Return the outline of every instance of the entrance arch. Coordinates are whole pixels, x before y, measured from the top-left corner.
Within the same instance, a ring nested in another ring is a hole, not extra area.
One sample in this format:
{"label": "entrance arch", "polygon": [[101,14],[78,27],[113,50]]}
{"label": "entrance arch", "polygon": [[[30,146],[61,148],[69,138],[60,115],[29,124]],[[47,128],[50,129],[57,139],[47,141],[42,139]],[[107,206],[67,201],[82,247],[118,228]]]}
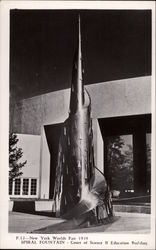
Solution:
{"label": "entrance arch", "polygon": [[134,192],[136,196],[148,194],[147,193],[148,189],[149,189],[148,185],[147,166],[147,158],[146,149],[147,151],[146,142],[146,135],[147,133],[151,133],[151,114],[148,114],[144,115],[140,115],[121,117],[106,118],[102,118],[98,119],[102,135],[104,142],[104,170],[105,176],[109,184],[110,183],[111,185],[111,177],[110,170],[108,167],[108,158],[107,160],[108,152],[108,140],[110,136],[127,135],[132,135],[133,140],[133,160],[134,182]]}

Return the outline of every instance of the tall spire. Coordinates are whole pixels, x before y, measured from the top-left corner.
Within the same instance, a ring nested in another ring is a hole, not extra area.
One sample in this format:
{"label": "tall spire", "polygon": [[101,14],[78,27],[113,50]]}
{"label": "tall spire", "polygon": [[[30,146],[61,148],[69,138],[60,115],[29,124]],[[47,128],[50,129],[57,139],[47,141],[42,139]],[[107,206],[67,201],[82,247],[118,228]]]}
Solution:
{"label": "tall spire", "polygon": [[82,107],[84,103],[84,91],[82,75],[82,60],[81,41],[81,25],[80,14],[78,17],[78,43],[76,52],[74,58],[73,65],[72,78],[71,91],[70,110],[71,113],[75,113],[81,110]]}
{"label": "tall spire", "polygon": [[[89,94],[85,93],[85,99],[84,96],[84,91],[82,75],[82,65],[81,42],[81,34],[80,15],[78,18],[78,47],[75,55],[72,76],[71,92],[70,109],[70,113],[63,125],[59,144],[57,165],[56,168],[55,189],[54,196],[56,212],[56,216],[62,216],[67,219],[73,219],[73,225],[80,224],[87,221],[92,222],[94,218],[97,221],[109,216],[112,211],[110,207],[111,202],[109,198],[110,194],[107,191],[107,184],[103,175],[96,171],[94,160],[93,135],[91,115],[91,104]],[[89,212],[91,217],[89,219]]]}

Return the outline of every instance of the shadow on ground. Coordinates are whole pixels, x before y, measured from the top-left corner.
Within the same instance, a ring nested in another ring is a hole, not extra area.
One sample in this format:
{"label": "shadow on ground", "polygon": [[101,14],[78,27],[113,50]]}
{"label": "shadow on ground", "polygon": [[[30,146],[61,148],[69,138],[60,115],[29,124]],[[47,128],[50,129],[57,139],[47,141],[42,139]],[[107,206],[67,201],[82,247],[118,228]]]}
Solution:
{"label": "shadow on ground", "polygon": [[111,224],[118,220],[121,217],[117,216],[114,216],[110,218],[107,218],[102,221],[94,223],[90,223],[90,219],[84,214],[85,215],[78,217],[80,218],[75,218],[58,223],[54,225],[50,225],[46,227],[40,228],[36,230],[30,232],[28,233],[46,234],[52,233],[56,234],[61,233],[67,233],[67,231],[71,230],[71,233],[73,229],[74,230],[81,229],[79,230],[88,229],[93,229],[100,226],[103,226],[103,231],[107,229],[107,228],[111,226]]}

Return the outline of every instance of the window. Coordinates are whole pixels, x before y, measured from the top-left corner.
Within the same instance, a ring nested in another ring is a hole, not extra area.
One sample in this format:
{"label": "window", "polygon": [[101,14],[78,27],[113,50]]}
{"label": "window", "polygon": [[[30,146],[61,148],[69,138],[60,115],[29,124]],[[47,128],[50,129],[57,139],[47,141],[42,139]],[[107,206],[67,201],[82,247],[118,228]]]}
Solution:
{"label": "window", "polygon": [[28,195],[29,187],[29,179],[23,179],[23,184],[22,195]]}
{"label": "window", "polygon": [[37,179],[31,179],[31,195],[36,195],[37,187]]}
{"label": "window", "polygon": [[9,195],[12,195],[12,191],[13,189],[12,186],[13,188],[13,183],[12,179],[9,179]]}
{"label": "window", "polygon": [[15,184],[14,195],[20,195],[21,179],[15,179]]}
{"label": "window", "polygon": [[18,197],[23,197],[27,198],[28,197],[32,197],[37,196],[37,178],[17,178],[14,180],[9,179],[9,195],[13,197],[15,196]]}

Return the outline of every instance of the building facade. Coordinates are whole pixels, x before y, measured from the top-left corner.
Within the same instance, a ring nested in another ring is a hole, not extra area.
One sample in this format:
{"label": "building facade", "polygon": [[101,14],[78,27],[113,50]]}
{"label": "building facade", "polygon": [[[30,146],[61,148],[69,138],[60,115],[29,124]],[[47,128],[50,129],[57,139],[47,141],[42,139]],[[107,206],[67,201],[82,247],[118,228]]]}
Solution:
{"label": "building facade", "polygon": [[[107,140],[109,136],[120,135],[132,135],[133,152],[134,184],[134,192],[138,194],[147,192],[147,168],[146,147],[147,135],[151,134],[151,76],[144,76],[142,77],[132,78],[94,84],[85,86],[91,97],[91,101],[93,125],[94,148],[95,160],[96,166],[103,172],[104,172],[108,182],[110,177],[109,170],[107,166]],[[56,165],[59,139],[62,124],[68,116],[69,108],[70,89],[65,89],[22,100],[16,103],[10,107],[10,128],[11,132],[17,133],[19,139],[18,146],[22,148],[23,154],[21,161],[27,160],[26,166],[22,169],[23,173],[21,178],[10,184],[9,189],[9,195],[13,198],[18,197],[26,198],[49,199],[53,198]]]}

